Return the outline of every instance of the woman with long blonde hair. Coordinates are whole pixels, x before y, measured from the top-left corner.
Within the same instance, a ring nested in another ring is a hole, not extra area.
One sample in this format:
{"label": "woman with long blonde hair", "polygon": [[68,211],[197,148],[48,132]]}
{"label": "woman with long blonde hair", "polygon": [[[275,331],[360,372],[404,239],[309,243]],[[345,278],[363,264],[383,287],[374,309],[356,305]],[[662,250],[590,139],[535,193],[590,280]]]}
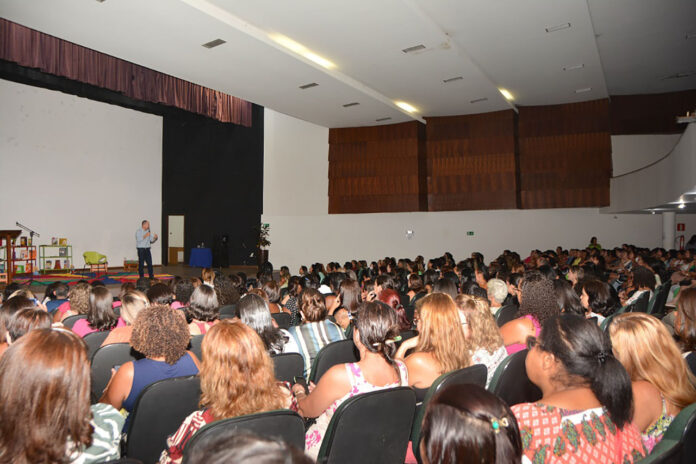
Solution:
{"label": "woman with long blonde hair", "polygon": [[189,415],[175,433],[167,439],[168,449],[163,452],[160,459],[160,463],[176,463],[181,462],[185,445],[194,433],[210,422],[232,417],[284,408],[290,405],[291,393],[277,382],[274,375],[273,363],[261,339],[255,331],[238,321],[222,320],[207,332],[202,343],[202,362],[200,372],[201,394],[200,405],[204,408]]}
{"label": "woman with long blonde hair", "polygon": [[487,369],[487,378],[486,387],[489,384],[497,368],[507,355],[502,336],[495,320],[490,310],[488,300],[464,294],[459,294],[455,300],[459,309],[465,334],[471,346],[472,364],[484,364]]}
{"label": "woman with long blonde hair", "polygon": [[643,442],[648,452],[658,443],[674,418],[683,408],[696,401],[696,380],[689,370],[679,348],[661,321],[654,317],[643,313],[626,313],[617,316],[611,324],[609,331],[615,355],[627,371],[632,381],[635,407],[633,422],[642,433]]}
{"label": "woman with long blonde hair", "polygon": [[[396,359],[403,359],[408,370],[409,384],[414,388],[418,402],[423,400],[428,389],[436,378],[445,373],[466,367],[471,366],[470,344],[466,338],[457,306],[454,301],[449,295],[442,293],[433,293],[419,300],[416,318],[419,335],[402,343],[396,355]],[[415,350],[411,355],[405,356],[409,349]]]}

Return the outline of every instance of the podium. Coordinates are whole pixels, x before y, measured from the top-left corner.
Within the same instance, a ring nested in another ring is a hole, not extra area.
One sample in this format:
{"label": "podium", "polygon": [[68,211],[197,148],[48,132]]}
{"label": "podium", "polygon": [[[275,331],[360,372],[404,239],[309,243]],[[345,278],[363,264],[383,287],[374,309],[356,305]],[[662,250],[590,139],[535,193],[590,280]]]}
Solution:
{"label": "podium", "polygon": [[5,271],[8,277],[7,284],[11,283],[13,278],[14,272],[14,264],[12,261],[12,246],[11,241],[21,235],[22,231],[20,230],[0,230],[0,239],[4,239],[6,243],[5,266]]}

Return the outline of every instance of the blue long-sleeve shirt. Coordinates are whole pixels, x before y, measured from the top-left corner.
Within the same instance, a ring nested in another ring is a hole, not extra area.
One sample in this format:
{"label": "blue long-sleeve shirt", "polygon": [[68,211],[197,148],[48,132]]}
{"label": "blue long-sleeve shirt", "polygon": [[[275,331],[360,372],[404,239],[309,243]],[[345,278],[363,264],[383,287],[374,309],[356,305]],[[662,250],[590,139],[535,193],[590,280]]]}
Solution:
{"label": "blue long-sleeve shirt", "polygon": [[153,237],[152,233],[146,237],[144,236],[150,231],[139,228],[136,232],[135,236],[136,238],[136,248],[150,248],[151,243],[157,241]]}

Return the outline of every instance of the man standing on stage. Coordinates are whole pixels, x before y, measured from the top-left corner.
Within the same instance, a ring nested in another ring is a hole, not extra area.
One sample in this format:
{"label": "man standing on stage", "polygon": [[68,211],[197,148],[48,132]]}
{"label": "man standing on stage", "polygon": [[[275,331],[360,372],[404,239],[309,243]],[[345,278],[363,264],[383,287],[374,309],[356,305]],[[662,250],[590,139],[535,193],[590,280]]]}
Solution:
{"label": "man standing on stage", "polygon": [[151,251],[150,247],[158,238],[157,234],[151,234],[149,220],[142,220],[141,228],[136,231],[136,244],[138,255],[138,266],[139,276],[144,278],[144,263],[147,263],[149,278],[154,280]]}

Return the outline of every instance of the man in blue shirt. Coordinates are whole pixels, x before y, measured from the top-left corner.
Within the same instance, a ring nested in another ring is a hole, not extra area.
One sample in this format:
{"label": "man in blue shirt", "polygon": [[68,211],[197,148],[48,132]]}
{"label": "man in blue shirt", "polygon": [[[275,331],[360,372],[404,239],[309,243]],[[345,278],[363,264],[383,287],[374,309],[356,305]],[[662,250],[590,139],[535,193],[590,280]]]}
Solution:
{"label": "man in blue shirt", "polygon": [[147,263],[149,278],[154,280],[151,251],[150,249],[151,243],[154,243],[158,238],[158,234],[151,234],[150,229],[150,225],[148,220],[142,220],[141,228],[136,231],[136,244],[138,255],[138,269],[140,278],[144,277],[144,263]]}

